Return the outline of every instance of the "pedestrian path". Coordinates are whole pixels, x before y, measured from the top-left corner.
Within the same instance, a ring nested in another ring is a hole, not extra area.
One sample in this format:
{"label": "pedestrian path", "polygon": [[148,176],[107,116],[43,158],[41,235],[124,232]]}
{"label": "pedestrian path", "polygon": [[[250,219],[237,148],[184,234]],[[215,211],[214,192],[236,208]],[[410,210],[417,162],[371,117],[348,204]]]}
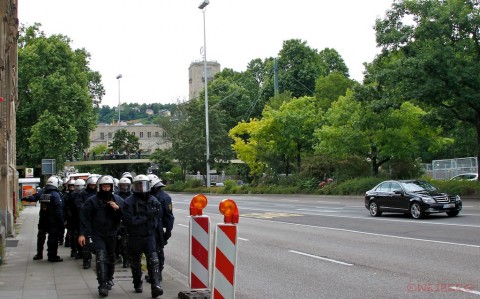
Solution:
{"label": "pedestrian path", "polygon": [[[36,242],[39,206],[26,206],[16,221],[16,235],[14,239],[7,239],[7,245],[4,264],[0,266],[0,299],[70,299],[99,298],[96,277],[94,259],[92,259],[92,269],[83,269],[81,259],[77,260],[70,258],[70,248],[59,246],[59,256],[63,258],[64,262],[51,263],[46,260],[46,245],[45,243],[44,259],[36,261],[32,259],[36,252]],[[121,265],[117,265],[114,281],[115,285],[106,298],[151,298],[149,284],[144,281],[144,293],[134,293],[130,269],[124,269]],[[162,286],[164,294],[157,298],[178,298],[179,292],[188,290],[188,286],[182,275],[166,265],[163,274]]]}

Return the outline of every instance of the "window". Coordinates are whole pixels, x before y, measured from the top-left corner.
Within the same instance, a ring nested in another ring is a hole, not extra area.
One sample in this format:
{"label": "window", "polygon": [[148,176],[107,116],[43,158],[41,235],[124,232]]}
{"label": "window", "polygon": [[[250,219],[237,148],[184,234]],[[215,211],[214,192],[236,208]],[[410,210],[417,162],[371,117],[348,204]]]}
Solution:
{"label": "window", "polygon": [[110,131],[108,134],[108,139],[112,139],[112,134]]}
{"label": "window", "polygon": [[376,190],[376,191],[383,192],[387,192],[389,191],[389,187],[390,183],[382,183]]}
{"label": "window", "polygon": [[151,138],[152,136],[151,132],[147,132],[147,138]]}
{"label": "window", "polygon": [[401,186],[397,183],[392,183],[390,187],[391,187],[391,190],[389,191],[393,192],[400,191],[401,193],[402,189]]}
{"label": "window", "polygon": [[159,137],[159,132],[157,132],[159,131],[155,132],[155,137]]}
{"label": "window", "polygon": [[143,138],[143,132],[140,132],[140,138]]}
{"label": "window", "polygon": [[105,139],[105,135],[102,131],[100,134],[100,139],[103,140]]}

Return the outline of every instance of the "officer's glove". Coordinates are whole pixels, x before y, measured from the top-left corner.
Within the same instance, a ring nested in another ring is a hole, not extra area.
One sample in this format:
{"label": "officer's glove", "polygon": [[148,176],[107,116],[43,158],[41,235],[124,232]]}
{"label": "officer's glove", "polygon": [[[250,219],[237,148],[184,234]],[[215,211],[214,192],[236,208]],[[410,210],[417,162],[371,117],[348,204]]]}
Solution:
{"label": "officer's glove", "polygon": [[168,240],[171,236],[172,232],[171,234],[171,230],[166,230],[163,237],[164,237],[165,242],[168,241]]}

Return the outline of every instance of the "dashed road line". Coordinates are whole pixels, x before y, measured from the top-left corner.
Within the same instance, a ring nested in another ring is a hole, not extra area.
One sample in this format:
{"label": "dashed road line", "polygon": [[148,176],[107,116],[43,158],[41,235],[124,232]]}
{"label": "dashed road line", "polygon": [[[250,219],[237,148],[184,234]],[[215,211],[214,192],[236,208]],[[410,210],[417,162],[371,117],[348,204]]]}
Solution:
{"label": "dashed road line", "polygon": [[298,251],[293,250],[289,250],[289,252],[297,254],[314,258],[330,262],[335,263],[342,265],[348,266],[352,266],[355,264],[352,264],[336,260],[319,256],[314,255]]}

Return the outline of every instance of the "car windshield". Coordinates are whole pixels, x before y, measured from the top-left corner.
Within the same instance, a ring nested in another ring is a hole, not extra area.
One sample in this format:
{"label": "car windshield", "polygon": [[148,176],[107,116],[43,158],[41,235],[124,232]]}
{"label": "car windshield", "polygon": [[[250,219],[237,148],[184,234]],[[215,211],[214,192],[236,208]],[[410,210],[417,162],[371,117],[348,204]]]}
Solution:
{"label": "car windshield", "polygon": [[437,189],[425,181],[408,181],[410,182],[406,182],[402,183],[402,184],[404,188],[407,192],[414,192],[433,191]]}

